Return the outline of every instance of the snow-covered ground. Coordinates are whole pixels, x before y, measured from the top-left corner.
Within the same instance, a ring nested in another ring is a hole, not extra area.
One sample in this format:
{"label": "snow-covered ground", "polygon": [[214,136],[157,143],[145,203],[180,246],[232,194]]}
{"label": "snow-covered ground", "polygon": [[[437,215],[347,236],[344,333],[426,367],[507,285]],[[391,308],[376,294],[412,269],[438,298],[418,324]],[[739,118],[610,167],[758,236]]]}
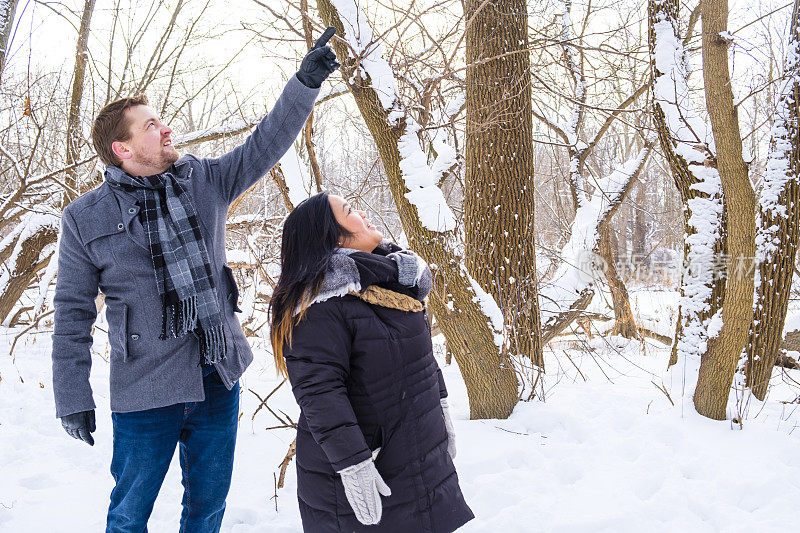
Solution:
{"label": "snow-covered ground", "polygon": [[[668,348],[649,340],[645,344],[614,338],[562,337],[547,352],[546,400],[520,403],[509,420],[469,421],[465,386],[455,365],[444,367],[458,438],[457,466],[464,494],[476,516],[462,531],[489,532],[796,531],[796,502],[800,500],[800,438],[798,404],[780,402],[794,400],[798,391],[786,383],[790,377],[800,382],[800,373],[775,374],[774,386],[766,404],[751,402],[742,428],[728,421],[716,422],[699,417],[691,407],[691,391],[697,364],[685,361],[667,373]],[[102,531],[110,492],[111,425],[108,404],[108,369],[105,340],[98,335],[91,379],[98,405],[96,445],[92,448],[67,436],[54,416],[49,361],[49,333],[16,347],[13,359],[7,355],[16,330],[0,329],[0,531],[13,533]],[[265,430],[278,423],[264,408],[251,420],[259,401],[249,388],[263,397],[277,385],[269,354],[257,348],[255,362],[242,379],[242,413],[232,488],[222,529],[226,532],[300,532],[294,464],[287,471],[286,485],[274,500],[274,476],[294,435],[291,429]],[[182,489],[176,457],[161,491],[149,524],[154,533],[177,531]],[[671,333],[658,317],[667,322],[677,300],[672,292],[631,293],[641,320],[661,333]],[[286,384],[270,400],[269,406],[295,418],[298,410]],[[731,395],[730,414],[738,412],[735,394]],[[658,387],[665,386],[674,405]]]}

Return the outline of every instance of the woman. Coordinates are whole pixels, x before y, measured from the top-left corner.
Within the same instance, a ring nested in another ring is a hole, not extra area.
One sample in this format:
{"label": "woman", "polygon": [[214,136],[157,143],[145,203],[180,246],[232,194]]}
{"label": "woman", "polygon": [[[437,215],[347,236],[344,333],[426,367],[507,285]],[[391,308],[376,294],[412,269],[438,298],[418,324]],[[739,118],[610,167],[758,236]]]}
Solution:
{"label": "woman", "polygon": [[296,444],[298,495],[304,532],[452,532],[474,517],[460,490],[452,458],[455,454],[454,432],[448,415],[445,384],[432,352],[430,331],[422,302],[431,288],[431,274],[426,264],[414,254],[382,240],[381,233],[341,197],[322,193],[301,202],[285,221],[281,253],[282,273],[271,299],[271,336],[277,370],[288,376],[301,411]]}

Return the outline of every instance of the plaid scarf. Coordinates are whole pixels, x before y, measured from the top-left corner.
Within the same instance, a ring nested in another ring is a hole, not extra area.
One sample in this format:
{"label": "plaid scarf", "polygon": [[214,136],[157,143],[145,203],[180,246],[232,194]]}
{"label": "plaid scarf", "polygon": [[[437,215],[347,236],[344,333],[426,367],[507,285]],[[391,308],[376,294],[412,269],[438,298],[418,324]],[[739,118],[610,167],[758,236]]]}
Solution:
{"label": "plaid scarf", "polygon": [[209,258],[202,236],[196,211],[190,195],[171,172],[145,177],[133,177],[116,167],[108,167],[105,177],[110,185],[134,193],[141,207],[140,216],[148,241],[158,289],[162,302],[162,326],[161,339],[181,337],[191,332],[195,333],[199,339],[201,360],[206,363],[217,363],[223,359],[226,351],[226,341]]}

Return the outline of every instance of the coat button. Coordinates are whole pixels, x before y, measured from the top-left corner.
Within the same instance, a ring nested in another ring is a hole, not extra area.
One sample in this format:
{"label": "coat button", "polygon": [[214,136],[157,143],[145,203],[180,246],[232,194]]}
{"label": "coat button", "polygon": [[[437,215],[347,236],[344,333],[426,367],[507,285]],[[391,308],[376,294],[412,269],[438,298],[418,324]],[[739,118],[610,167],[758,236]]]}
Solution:
{"label": "coat button", "polygon": [[129,208],[128,212],[131,214],[134,214],[136,211],[136,209],[134,208]]}
{"label": "coat button", "polygon": [[117,230],[122,230],[124,227],[122,223],[119,223],[117,227],[119,229]]}
{"label": "coat button", "polygon": [[131,334],[130,338],[134,341],[138,340],[141,337],[137,334]]}

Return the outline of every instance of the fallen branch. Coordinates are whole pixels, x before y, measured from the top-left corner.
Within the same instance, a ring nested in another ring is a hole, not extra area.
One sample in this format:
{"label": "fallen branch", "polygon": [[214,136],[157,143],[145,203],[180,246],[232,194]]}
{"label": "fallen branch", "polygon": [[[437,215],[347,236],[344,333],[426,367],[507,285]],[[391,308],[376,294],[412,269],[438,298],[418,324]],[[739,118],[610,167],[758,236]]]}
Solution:
{"label": "fallen branch", "polygon": [[278,480],[277,484],[277,488],[283,488],[284,486],[286,470],[288,467],[292,459],[296,453],[296,437],[290,445],[287,452],[285,457],[278,467],[280,467]]}

